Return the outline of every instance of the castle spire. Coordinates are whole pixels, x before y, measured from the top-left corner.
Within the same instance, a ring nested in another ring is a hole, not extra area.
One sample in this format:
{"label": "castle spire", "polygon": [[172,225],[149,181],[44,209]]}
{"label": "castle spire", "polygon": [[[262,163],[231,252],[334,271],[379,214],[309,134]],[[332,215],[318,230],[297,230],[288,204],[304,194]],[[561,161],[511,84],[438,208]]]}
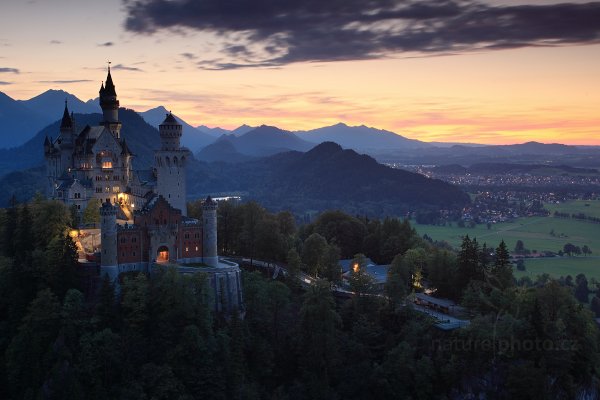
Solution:
{"label": "castle spire", "polygon": [[112,96],[116,96],[116,93],[115,86],[112,79],[110,68],[110,61],[108,67],[108,72],[106,80],[105,89],[105,95]]}
{"label": "castle spire", "polygon": [[71,116],[69,112],[68,107],[67,101],[65,98],[65,107],[62,119],[60,128],[62,129],[67,128],[72,128],[73,125]]}

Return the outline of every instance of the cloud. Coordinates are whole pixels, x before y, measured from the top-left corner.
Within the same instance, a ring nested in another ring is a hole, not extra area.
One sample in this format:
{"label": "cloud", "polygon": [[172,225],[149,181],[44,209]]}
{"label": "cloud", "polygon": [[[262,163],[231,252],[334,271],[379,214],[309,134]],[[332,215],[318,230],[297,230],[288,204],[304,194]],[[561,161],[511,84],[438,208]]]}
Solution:
{"label": "cloud", "polygon": [[59,84],[67,84],[78,83],[87,82],[91,82],[94,80],[82,79],[80,80],[44,80],[38,81],[38,83],[42,83]]}
{"label": "cloud", "polygon": [[133,67],[125,66],[121,64],[117,64],[113,66],[111,66],[111,69],[116,70],[132,71],[137,72],[143,72],[143,70],[139,68],[135,67]]}
{"label": "cloud", "polygon": [[0,86],[4,85],[8,85],[12,84],[12,82],[2,81],[0,81]]}
{"label": "cloud", "polygon": [[198,57],[197,56],[191,53],[187,52],[179,54],[181,55],[181,56],[190,60],[194,60]]}
{"label": "cloud", "polygon": [[0,67],[0,73],[11,73],[18,74],[20,73],[19,69],[16,68]]}
{"label": "cloud", "polygon": [[48,43],[57,45],[59,44],[62,44],[63,42],[59,40],[50,40],[50,42]]}
{"label": "cloud", "polygon": [[99,47],[109,47],[114,46],[114,42],[109,41],[107,42],[106,42],[98,44]]}
{"label": "cloud", "polygon": [[274,66],[303,61],[330,61],[370,59],[401,55],[411,56],[514,48],[536,46],[558,46],[600,43],[600,2],[579,3],[499,5],[473,0],[329,0],[325,1],[303,0],[230,0],[226,2],[219,0],[123,0],[126,12],[125,28],[136,33],[150,34],[165,29],[180,32],[186,29],[213,33],[221,37],[224,43],[221,49],[227,60],[199,65],[204,68],[225,69],[253,66]]}

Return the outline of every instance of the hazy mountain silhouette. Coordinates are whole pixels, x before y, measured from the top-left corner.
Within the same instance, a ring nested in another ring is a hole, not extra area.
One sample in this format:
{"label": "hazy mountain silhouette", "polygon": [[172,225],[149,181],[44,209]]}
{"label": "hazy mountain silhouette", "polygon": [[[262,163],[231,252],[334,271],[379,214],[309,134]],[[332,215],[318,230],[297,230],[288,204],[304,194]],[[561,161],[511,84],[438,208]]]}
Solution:
{"label": "hazy mountain silhouette", "polygon": [[[214,142],[215,138],[211,135],[190,125],[180,118],[173,114],[178,122],[182,124],[183,135],[181,141],[182,145],[189,148],[193,152],[194,152]],[[150,125],[158,129],[159,126],[164,120],[169,111],[162,106],[154,108],[138,114]]]}
{"label": "hazy mountain silhouette", "polygon": [[69,111],[80,114],[100,113],[101,109],[98,102],[92,103],[88,102],[84,102],[75,96],[65,91],[51,89],[28,100],[19,101],[28,108],[39,114],[48,118],[49,123],[62,117],[66,100],[67,100]]}
{"label": "hazy mountain silhouette", "polygon": [[221,161],[231,163],[237,163],[252,160],[254,157],[239,152],[232,141],[235,137],[231,135],[223,135],[213,143],[203,148],[203,149],[196,153],[196,158],[201,161],[208,162],[212,162]]}
{"label": "hazy mountain silhouette", "polygon": [[19,146],[31,139],[34,135],[51,122],[47,117],[28,108],[23,103],[13,99],[0,91],[0,126],[2,127],[0,131],[0,148],[10,148]]}
{"label": "hazy mountain silhouette", "polygon": [[340,144],[343,148],[351,148],[357,150],[365,151],[377,149],[386,149],[395,148],[412,149],[429,147],[430,144],[417,140],[409,139],[395,133],[389,131],[363,126],[349,126],[343,123],[307,131],[300,131],[295,133],[302,139],[315,143],[330,141]]}
{"label": "hazy mountain silhouette", "polygon": [[257,128],[258,127],[254,127],[244,124],[229,132],[231,134],[235,136],[239,136],[243,135],[248,132]]}
{"label": "hazy mountain silhouette", "polygon": [[301,139],[291,132],[283,130],[272,126],[263,125],[259,127],[251,130],[240,136],[228,135],[229,140],[233,143],[237,151],[243,154],[260,157],[267,156],[290,150],[305,151],[311,148],[312,144]]}
{"label": "hazy mountain silhouette", "polygon": [[215,138],[217,138],[225,134],[229,134],[231,132],[230,131],[219,127],[211,128],[204,125],[201,125],[196,127],[196,129],[205,133]]}

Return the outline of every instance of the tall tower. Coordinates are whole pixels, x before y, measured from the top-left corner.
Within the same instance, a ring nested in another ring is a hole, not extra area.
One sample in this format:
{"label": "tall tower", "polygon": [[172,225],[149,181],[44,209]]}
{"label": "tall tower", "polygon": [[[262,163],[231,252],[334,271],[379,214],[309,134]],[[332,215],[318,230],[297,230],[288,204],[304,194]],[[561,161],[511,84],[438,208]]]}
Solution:
{"label": "tall tower", "polygon": [[102,84],[99,93],[100,105],[103,112],[103,120],[101,124],[111,131],[114,136],[119,139],[120,138],[121,122],[119,122],[118,114],[119,102],[117,98],[116,90],[112,78],[109,65],[108,69],[108,73],[105,84]]}
{"label": "tall tower", "polygon": [[75,139],[75,131],[74,122],[69,112],[66,99],[65,102],[65,107],[61,123],[59,136],[56,142],[60,150],[60,171],[69,171],[73,166],[73,151]]}
{"label": "tall tower", "polygon": [[187,216],[186,195],[186,172],[187,160],[190,155],[189,150],[180,146],[180,139],[182,135],[182,126],[170,112],[159,126],[159,130],[161,142],[161,149],[155,152],[155,159],[157,174],[157,185],[156,192],[164,197],[173,208],[181,210],[183,216]]}
{"label": "tall tower", "polygon": [[208,265],[214,267],[218,266],[217,241],[217,209],[218,205],[209,195],[203,204],[203,262]]}
{"label": "tall tower", "polygon": [[101,247],[102,251],[101,256],[101,275],[108,275],[112,282],[118,278],[118,268],[117,233],[117,223],[116,221],[117,207],[108,202],[104,202],[100,208],[101,224]]}

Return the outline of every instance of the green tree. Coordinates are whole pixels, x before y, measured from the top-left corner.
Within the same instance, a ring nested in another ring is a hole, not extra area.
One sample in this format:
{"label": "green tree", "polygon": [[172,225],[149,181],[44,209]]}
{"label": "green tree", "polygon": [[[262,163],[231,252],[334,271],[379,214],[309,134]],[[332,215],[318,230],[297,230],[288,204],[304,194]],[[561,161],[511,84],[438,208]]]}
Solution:
{"label": "green tree", "polygon": [[580,272],[575,279],[576,285],[574,293],[576,299],[582,303],[589,303],[588,297],[589,293],[588,282],[586,276]]}
{"label": "green tree", "polygon": [[317,276],[323,269],[324,256],[326,253],[328,245],[326,239],[318,233],[312,233],[304,242],[302,253],[302,261],[307,269],[307,273],[313,276]]}
{"label": "green tree", "polygon": [[60,325],[60,304],[57,298],[48,288],[39,292],[37,296],[31,303],[26,314],[22,320],[17,333],[12,339],[6,353],[6,363],[7,379],[12,397],[16,399],[33,399],[38,397],[49,366],[47,362],[51,349],[51,344],[57,336]]}
{"label": "green tree", "polygon": [[88,201],[88,202],[81,216],[82,224],[100,224],[100,208],[101,204],[99,199],[93,198]]}
{"label": "green tree", "polygon": [[77,251],[74,241],[67,235],[63,234],[52,239],[46,251],[46,259],[47,261],[45,275],[45,280],[52,290],[62,299],[69,288],[78,288],[80,281],[78,267],[78,258]]}
{"label": "green tree", "polygon": [[329,283],[325,280],[319,280],[316,284],[310,287],[305,295],[299,318],[298,328],[298,335],[299,371],[305,383],[304,387],[307,392],[308,399],[332,399],[333,393],[331,380],[338,362],[338,351],[337,328],[341,322],[339,315],[335,312],[335,304],[329,287]]}
{"label": "green tree", "polygon": [[479,246],[475,238],[471,240],[467,234],[463,239],[457,261],[457,278],[456,282],[458,287],[462,292],[472,280],[482,281],[484,277],[484,271],[479,262]]}
{"label": "green tree", "polygon": [[494,263],[491,269],[490,280],[492,285],[497,285],[501,288],[506,288],[513,285],[514,278],[510,261],[510,256],[504,241],[503,239],[495,251]]}

